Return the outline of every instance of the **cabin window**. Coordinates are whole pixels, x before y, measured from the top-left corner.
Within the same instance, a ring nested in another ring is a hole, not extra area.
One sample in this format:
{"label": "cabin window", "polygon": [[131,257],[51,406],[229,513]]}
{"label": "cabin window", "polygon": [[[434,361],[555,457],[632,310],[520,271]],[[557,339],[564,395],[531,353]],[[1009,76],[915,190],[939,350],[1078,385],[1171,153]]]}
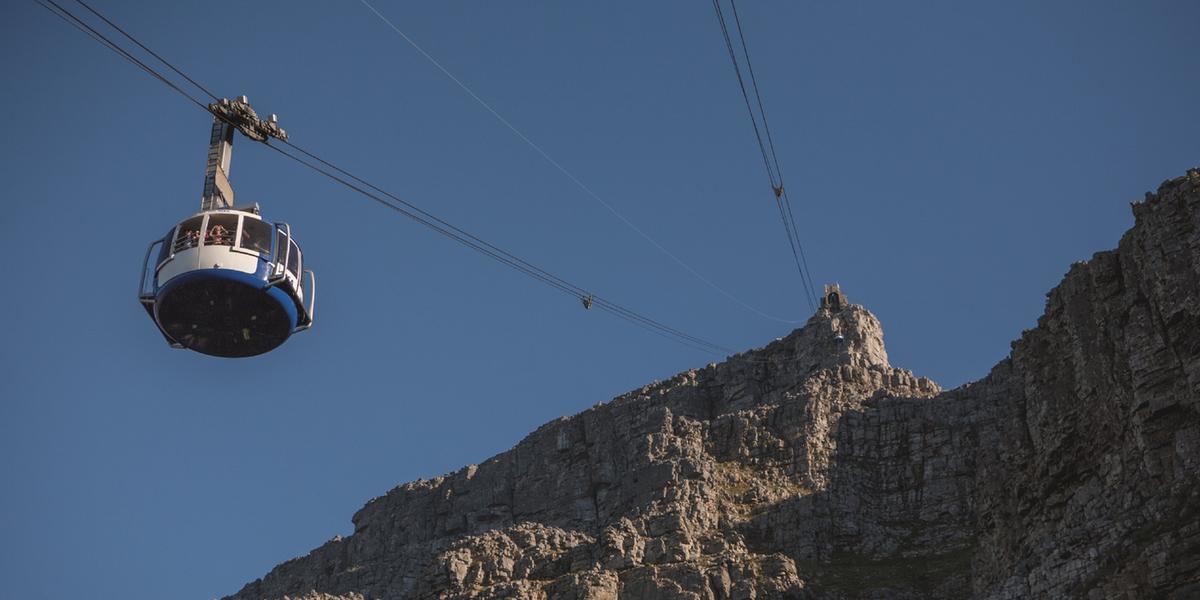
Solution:
{"label": "cabin window", "polygon": [[237,228],[238,215],[234,214],[210,214],[204,238],[204,244],[207,246],[232,246]]}
{"label": "cabin window", "polygon": [[197,216],[186,220],[180,224],[174,241],[173,252],[177,253],[184,250],[195,247],[199,244],[200,233],[203,217]]}
{"label": "cabin window", "polygon": [[163,238],[158,255],[154,264],[155,266],[160,265],[170,257],[174,232],[174,228],[172,228]]}
{"label": "cabin window", "polygon": [[283,228],[278,228],[276,232],[276,255],[277,261],[282,262],[286,253],[288,237],[285,234]]}
{"label": "cabin window", "polygon": [[271,240],[273,228],[271,225],[260,220],[249,217],[243,217],[240,245],[243,249],[258,252],[264,254],[270,254],[271,250]]}
{"label": "cabin window", "polygon": [[287,268],[292,274],[298,278],[300,277],[300,268],[301,259],[298,247],[294,242],[290,242],[290,252],[288,259]]}

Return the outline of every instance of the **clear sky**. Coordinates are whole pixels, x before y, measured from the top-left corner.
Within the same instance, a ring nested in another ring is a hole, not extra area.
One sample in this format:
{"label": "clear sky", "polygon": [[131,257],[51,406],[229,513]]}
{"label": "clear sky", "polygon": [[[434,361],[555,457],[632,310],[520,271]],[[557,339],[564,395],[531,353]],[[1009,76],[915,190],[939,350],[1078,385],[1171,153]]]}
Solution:
{"label": "clear sky", "polygon": [[[719,360],[615,320],[436,235],[242,138],[236,142],[231,176],[239,200],[260,202],[267,217],[290,222],[320,282],[317,326],[266,356],[229,361],[168,349],[134,297],[138,266],[147,243],[198,208],[210,118],[31,1],[15,0],[0,5],[5,212],[0,215],[0,255],[7,260],[0,299],[0,592],[12,598],[208,598],[233,592],[271,567],[352,529],[349,518],[365,501],[404,481],[442,474],[509,448],[538,425],[685,369]],[[1073,262],[1112,247],[1132,222],[1127,203],[1200,162],[1198,2],[833,2],[744,0],[740,9],[801,233],[817,283],[834,281],[883,320],[892,363],[951,386],[982,377],[1041,312],[1045,294]],[[358,2],[95,2],[95,6],[222,96],[248,95],[260,113],[276,112],[293,140],[466,229],[616,301],[692,333],[738,349],[761,346],[791,328],[747,311],[693,277],[637,235],[506,128]],[[376,7],[593,191],[703,275],[765,312],[801,321],[809,316],[712,9],[707,2],[375,2]]]}

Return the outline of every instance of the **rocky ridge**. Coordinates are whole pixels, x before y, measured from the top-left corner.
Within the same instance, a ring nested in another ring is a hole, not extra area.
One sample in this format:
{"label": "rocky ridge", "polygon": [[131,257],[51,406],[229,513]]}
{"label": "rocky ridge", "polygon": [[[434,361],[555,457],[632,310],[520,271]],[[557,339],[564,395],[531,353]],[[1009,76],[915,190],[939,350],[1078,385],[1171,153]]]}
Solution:
{"label": "rocky ridge", "polygon": [[1200,171],[1192,170],[1132,206],[1137,222],[1114,249],[1074,265],[1048,297],[1045,313],[985,379],[949,391],[889,364],[878,319],[833,289],[806,326],[767,346],[648,386],[539,428],[507,452],[443,477],[404,484],[371,501],[353,517],[355,531],[281,565],[235,594],[230,600],[315,600],[521,598],[607,599],[846,598],[1200,598]]}

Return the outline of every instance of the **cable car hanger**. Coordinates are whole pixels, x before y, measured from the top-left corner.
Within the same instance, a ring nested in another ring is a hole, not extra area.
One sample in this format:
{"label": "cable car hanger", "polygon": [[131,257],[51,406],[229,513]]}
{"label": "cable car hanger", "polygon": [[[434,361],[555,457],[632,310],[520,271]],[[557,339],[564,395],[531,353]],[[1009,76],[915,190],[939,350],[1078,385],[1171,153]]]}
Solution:
{"label": "cable car hanger", "polygon": [[208,109],[214,116],[205,179],[201,210],[233,207],[233,192],[228,180],[228,171],[232,153],[233,135],[235,129],[250,139],[265,143],[271,137],[287,142],[288,137],[286,131],[279,127],[277,115],[271,114],[268,121],[262,120],[252,108],[246,95],[233,100],[223,99],[208,105]]}

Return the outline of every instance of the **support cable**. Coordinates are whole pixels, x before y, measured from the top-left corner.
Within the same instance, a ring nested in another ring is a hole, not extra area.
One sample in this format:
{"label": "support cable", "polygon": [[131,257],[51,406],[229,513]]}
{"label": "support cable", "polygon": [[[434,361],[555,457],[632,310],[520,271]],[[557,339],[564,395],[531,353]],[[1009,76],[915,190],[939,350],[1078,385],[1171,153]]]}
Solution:
{"label": "support cable", "polygon": [[809,293],[816,299],[816,290],[799,235],[787,190],[771,133],[746,41],[736,6],[736,0],[729,0],[749,74],[769,147],[783,201],[792,232],[803,268],[802,275],[807,277]]}
{"label": "support cable", "polygon": [[67,10],[53,0],[33,0],[49,11],[75,27],[106,47],[160,81],[167,86],[206,111],[208,110],[206,105],[193,97],[185,91],[108,38]]}
{"label": "support cable", "polygon": [[[675,336],[720,352],[731,353],[730,349],[691,335],[639,314],[614,302],[598,296],[549,272],[450,223],[290,142],[283,142],[289,147],[337,173],[331,172],[281,150],[278,146],[270,145],[272,149],[371,199],[388,207],[456,241],[581,300],[590,299],[596,307],[651,328],[657,332]],[[390,202],[376,194],[386,197]]]}
{"label": "support cable", "polygon": [[[734,2],[730,0],[739,37],[759,112],[755,113],[730,34],[730,30],[719,0],[711,0],[723,37],[754,132],[756,140],[776,201],[806,298],[811,308],[815,309],[817,296],[793,214],[784,183],[773,141],[766,118],[765,111],[750,59],[748,49]],[[762,121],[761,131],[759,125],[760,117]]]}
{"label": "support cable", "polygon": [[[443,220],[294,144],[284,141],[287,146],[319,164],[313,163],[272,144],[266,143],[269,148],[321,174],[342,185],[399,213],[440,234],[549,286],[633,324],[685,346],[705,353],[733,355],[734,351],[727,347],[687,333],[613,302],[565,280],[509,252]],[[210,114],[215,114],[203,103],[53,0],[34,0],[44,7],[154,77]],[[117,30],[197,87],[208,93],[204,87],[123,31]],[[92,12],[115,28],[116,26],[93,10]]]}
{"label": "support cable", "polygon": [[791,320],[768,314],[741,299],[702,274],[665,247],[654,238],[630,220],[610,203],[602,198],[515,126],[451,72],[402,30],[366,0],[359,0],[376,16],[494,117],[585,193],[609,211],[618,219],[678,265],[705,284],[744,308],[764,318],[787,324],[800,323],[804,320]]}
{"label": "support cable", "polygon": [[99,12],[94,9],[83,0],[74,0],[80,5],[131,41],[139,47],[209,96],[214,102],[220,100],[218,97],[205,87],[197,82],[182,71],[156,53]]}

